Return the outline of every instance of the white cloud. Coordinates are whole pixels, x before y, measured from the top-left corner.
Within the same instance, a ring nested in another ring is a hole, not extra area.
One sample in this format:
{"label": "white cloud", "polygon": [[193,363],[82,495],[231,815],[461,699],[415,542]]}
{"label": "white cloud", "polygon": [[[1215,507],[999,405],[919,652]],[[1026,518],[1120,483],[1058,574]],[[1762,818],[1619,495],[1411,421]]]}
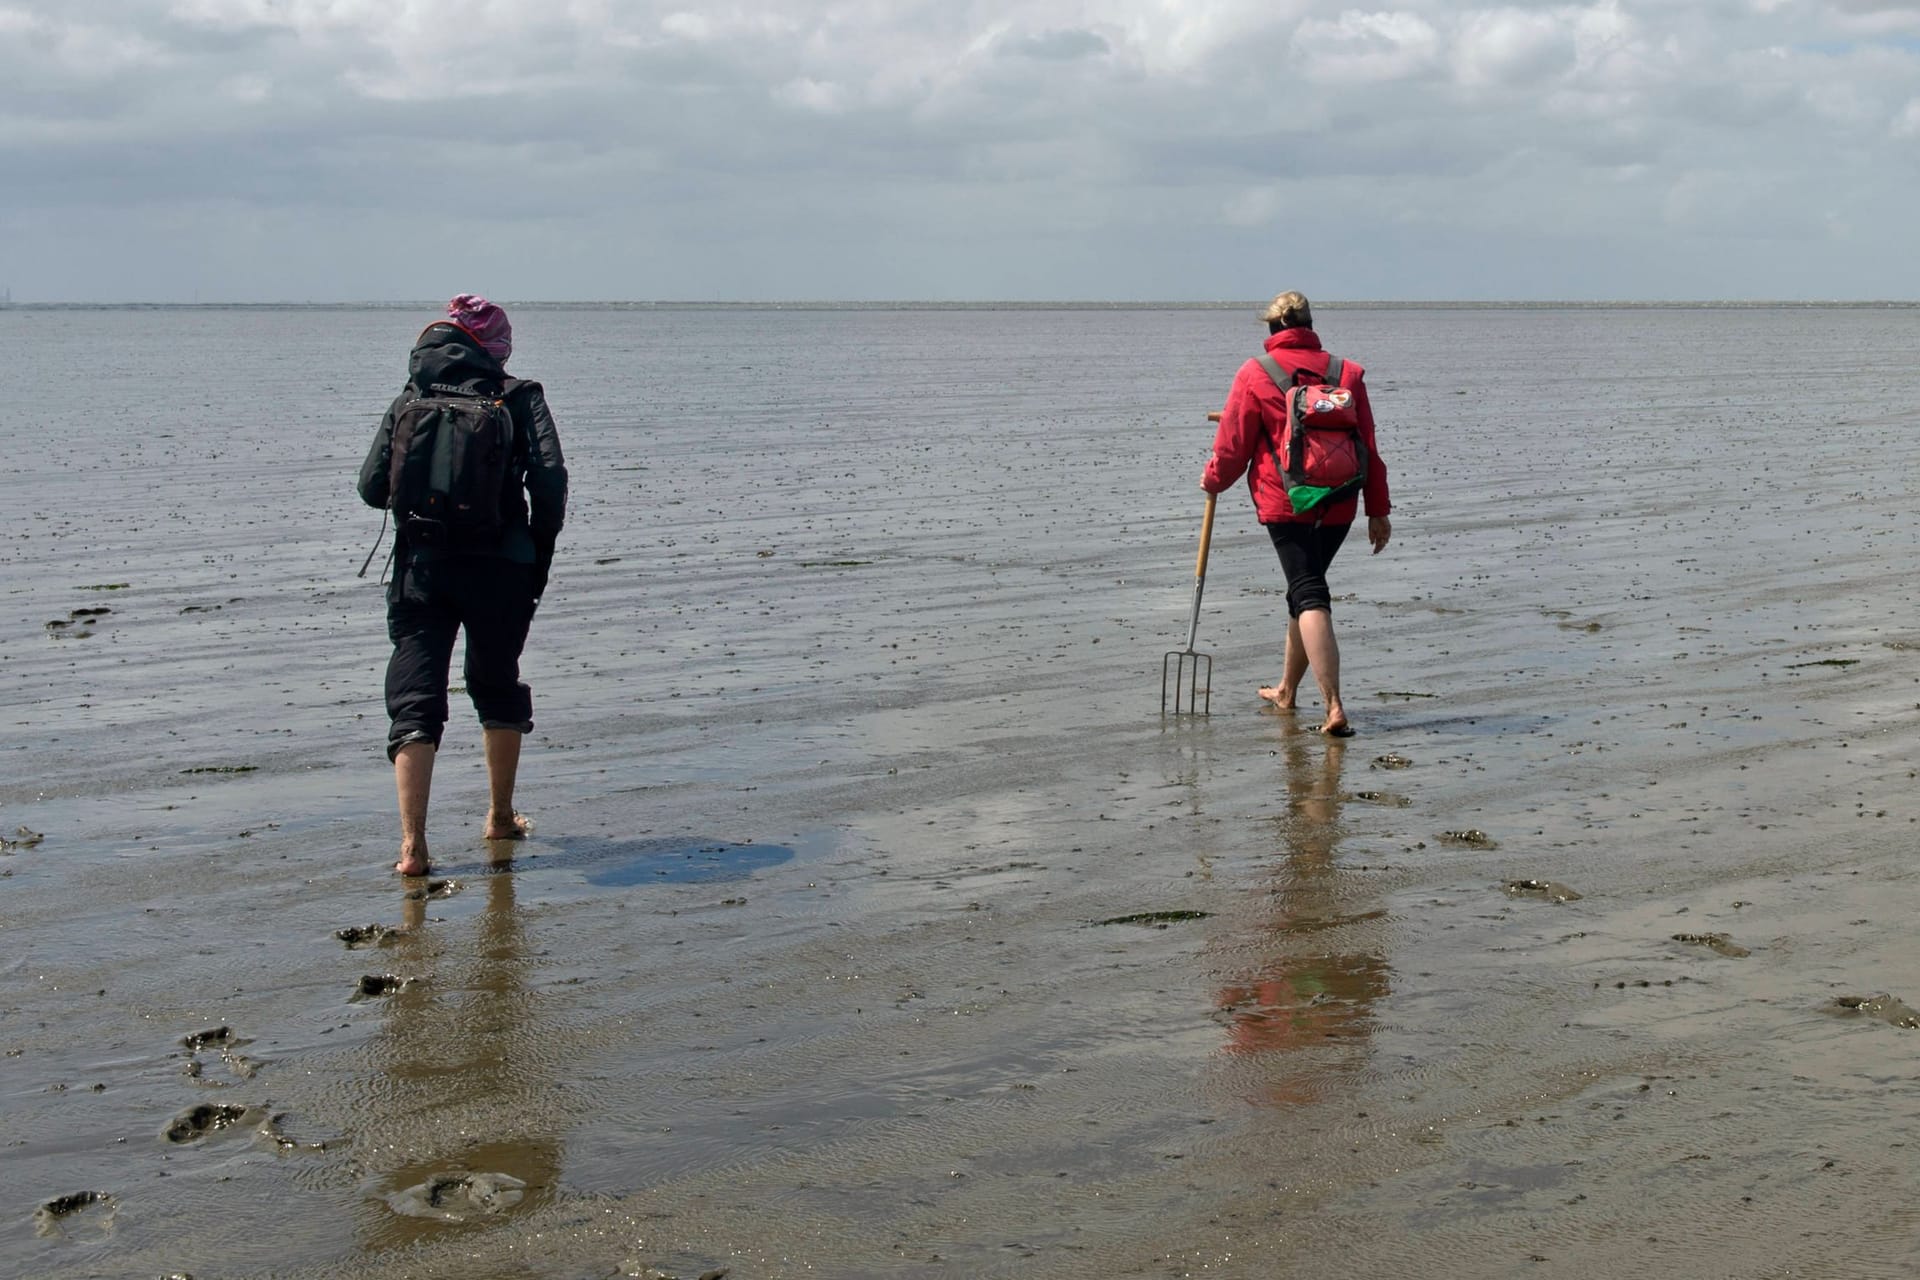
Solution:
{"label": "white cloud", "polygon": [[[1920,136],[1920,4],[1864,0],[888,0],[309,0],[0,0],[0,278],[159,278],[150,228],[203,229],[209,255],[219,254],[223,227],[325,224],[369,261],[419,203],[388,176],[429,162],[452,181],[487,185],[488,235],[544,293],[709,293],[737,275],[772,293],[814,293],[830,260],[848,292],[883,296],[931,251],[958,280],[1048,280],[1084,259],[1092,291],[1193,273],[1193,294],[1220,297],[1276,233],[1304,229],[1397,276],[1381,288],[1415,296],[1469,246],[1501,269],[1518,237],[1552,238],[1535,265],[1485,289],[1511,295],[1609,288],[1689,238],[1685,260],[1711,272],[1719,236],[1772,235],[1790,256],[1803,236],[1856,253],[1860,276],[1885,290],[1884,248],[1920,196],[1911,140]],[[60,227],[121,228],[68,245]]]}
{"label": "white cloud", "polygon": [[844,86],[807,77],[800,77],[776,88],[773,95],[776,101],[808,111],[824,114],[837,114],[847,109],[850,99],[848,91]]}
{"label": "white cloud", "polygon": [[266,102],[272,93],[272,84],[265,76],[243,74],[226,79],[221,88],[225,96],[236,102],[249,105],[256,105]]}
{"label": "white cloud", "polygon": [[1831,10],[1829,16],[1842,30],[1856,34],[1879,35],[1920,32],[1920,4],[1895,0],[1829,0],[1819,7]]}
{"label": "white cloud", "polygon": [[1363,12],[1350,9],[1332,20],[1312,19],[1302,22],[1293,37],[1287,69],[1314,83],[1343,83],[1366,84],[1402,80],[1425,73],[1437,63],[1442,41],[1434,26],[1413,12]]}
{"label": "white cloud", "polygon": [[1286,209],[1284,184],[1274,183],[1251,188],[1232,194],[1223,205],[1222,216],[1228,224],[1240,227],[1263,227],[1275,221]]}
{"label": "white cloud", "polygon": [[1566,10],[1540,12],[1512,9],[1501,9],[1467,14],[1460,24],[1453,54],[1456,78],[1467,85],[1517,85],[1542,81],[1573,66],[1577,55],[1578,29]]}
{"label": "white cloud", "polygon": [[8,38],[8,46],[26,62],[38,62],[42,74],[83,79],[108,79],[131,71],[160,66],[170,61],[165,46],[117,23],[77,20],[66,14],[39,13],[18,7],[0,9],[0,35]]}

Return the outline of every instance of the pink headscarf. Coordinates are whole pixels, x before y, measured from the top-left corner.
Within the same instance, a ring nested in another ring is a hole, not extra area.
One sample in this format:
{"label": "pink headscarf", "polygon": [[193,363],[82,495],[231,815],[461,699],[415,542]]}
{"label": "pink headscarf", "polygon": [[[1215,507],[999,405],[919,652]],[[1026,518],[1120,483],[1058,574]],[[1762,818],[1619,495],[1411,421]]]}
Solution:
{"label": "pink headscarf", "polygon": [[453,323],[466,331],[492,356],[503,363],[509,358],[512,348],[512,328],[505,311],[481,296],[461,293],[448,303],[447,312]]}

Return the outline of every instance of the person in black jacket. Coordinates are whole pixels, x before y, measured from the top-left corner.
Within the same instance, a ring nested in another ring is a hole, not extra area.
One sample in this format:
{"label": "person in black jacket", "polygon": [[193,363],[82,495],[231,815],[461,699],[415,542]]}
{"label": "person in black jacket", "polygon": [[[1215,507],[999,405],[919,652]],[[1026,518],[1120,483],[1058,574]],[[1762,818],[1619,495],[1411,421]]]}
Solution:
{"label": "person in black jacket", "polygon": [[514,442],[500,528],[480,544],[429,546],[403,522],[396,536],[394,576],[388,590],[388,631],[394,647],[385,680],[389,758],[394,763],[401,823],[401,848],[395,870],[404,876],[427,875],[430,867],[425,828],[433,766],[448,714],[448,668],[457,631],[466,629],[465,685],[481,722],[490,789],[485,839],[518,839],[528,834],[532,824],[512,807],[522,737],[533,728],[531,691],[519,678],[519,660],[536,606],[544,593],[565,514],[567,474],[557,433],[540,384],[509,378],[504,366],[511,353],[511,326],[503,309],[474,295],[460,295],[447,306],[449,319],[428,325],[412,349],[408,383],[389,408],[359,476],[358,491],[367,505],[386,509],[391,501],[395,420],[410,403],[430,394],[496,397],[504,401],[513,422]]}

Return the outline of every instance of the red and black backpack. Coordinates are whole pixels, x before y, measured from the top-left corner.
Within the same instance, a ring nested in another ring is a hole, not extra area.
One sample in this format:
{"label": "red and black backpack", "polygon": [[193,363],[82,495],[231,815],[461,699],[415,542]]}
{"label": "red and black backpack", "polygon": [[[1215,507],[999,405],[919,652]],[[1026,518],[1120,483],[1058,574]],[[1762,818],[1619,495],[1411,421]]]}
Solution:
{"label": "red and black backpack", "polygon": [[1278,443],[1267,433],[1268,450],[1294,512],[1302,514],[1355,493],[1364,486],[1369,466],[1368,451],[1361,430],[1357,401],[1351,390],[1343,386],[1345,361],[1332,355],[1325,373],[1317,376],[1304,370],[1290,374],[1269,354],[1261,353],[1257,361],[1282,394],[1285,409],[1283,430]]}

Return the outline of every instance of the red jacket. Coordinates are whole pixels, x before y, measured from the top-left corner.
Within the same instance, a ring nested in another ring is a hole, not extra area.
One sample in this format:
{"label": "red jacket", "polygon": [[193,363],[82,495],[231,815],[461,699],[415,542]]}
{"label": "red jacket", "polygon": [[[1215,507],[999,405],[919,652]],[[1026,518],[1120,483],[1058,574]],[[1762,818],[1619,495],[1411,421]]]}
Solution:
{"label": "red jacket", "polygon": [[[1240,368],[1221,414],[1211,456],[1203,473],[1203,487],[1210,493],[1221,493],[1246,472],[1260,522],[1349,524],[1354,520],[1358,498],[1351,496],[1329,504],[1320,513],[1295,514],[1288,500],[1269,445],[1277,449],[1285,421],[1284,396],[1256,359],[1250,359]],[[1353,391],[1370,463],[1363,491],[1368,516],[1386,516],[1390,511],[1387,472],[1375,442],[1375,425],[1363,379],[1365,370],[1356,362],[1346,359],[1342,385]],[[1265,349],[1284,370],[1324,374],[1331,360],[1313,330],[1295,327],[1269,336]]]}

